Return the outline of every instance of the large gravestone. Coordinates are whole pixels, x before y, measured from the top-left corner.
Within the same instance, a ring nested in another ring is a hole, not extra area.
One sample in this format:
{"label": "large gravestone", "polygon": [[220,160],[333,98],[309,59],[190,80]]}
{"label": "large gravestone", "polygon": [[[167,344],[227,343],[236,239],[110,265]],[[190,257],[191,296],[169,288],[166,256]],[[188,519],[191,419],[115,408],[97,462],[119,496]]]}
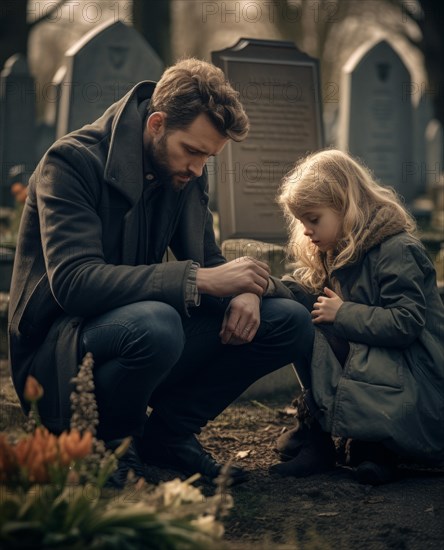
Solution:
{"label": "large gravestone", "polygon": [[244,237],[273,242],[284,242],[287,238],[283,216],[275,200],[278,187],[283,177],[300,157],[323,146],[323,131],[318,61],[299,51],[291,42],[246,39],[240,39],[236,46],[212,53],[213,63],[221,68],[234,88],[240,93],[240,98],[250,119],[251,129],[248,138],[242,143],[229,142],[218,159],[214,169],[217,182],[217,194],[220,222],[221,240]]}
{"label": "large gravestone", "polygon": [[376,43],[372,41],[366,43],[353,54],[343,68],[340,89],[340,107],[339,146],[362,159],[382,184],[394,187],[404,198],[408,204],[415,196],[417,188],[417,176],[415,162],[412,153],[412,121],[411,80],[410,75],[402,60],[389,43],[383,40]]}
{"label": "large gravestone", "polygon": [[26,59],[20,54],[16,54],[8,59],[0,75],[0,165],[1,169],[0,176],[0,206],[13,206],[13,198],[10,192],[9,185],[12,181],[9,176],[12,170],[21,175],[22,183],[27,184],[27,180],[34,169],[35,165],[35,104],[36,96],[34,80],[29,71]]}
{"label": "large gravestone", "polygon": [[426,188],[430,195],[432,194],[435,187],[439,185],[444,173],[444,136],[442,124],[436,119],[431,119],[428,124],[425,131],[426,155],[425,171]]}
{"label": "large gravestone", "polygon": [[416,172],[412,175],[412,179],[416,178],[417,185],[416,188],[416,196],[422,196],[427,193],[427,182],[430,178],[430,174],[429,170],[433,168],[428,166],[427,149],[427,128],[430,122],[433,118],[433,107],[432,98],[429,94],[421,93],[418,100],[414,91],[416,91],[412,83],[413,115],[413,122],[412,143],[413,147],[412,156],[414,163],[409,172]]}
{"label": "large gravestone", "polygon": [[64,63],[66,71],[61,87],[59,110],[57,117],[57,138],[99,118],[110,105],[122,97],[138,82],[144,80],[158,80],[163,71],[163,64],[154,51],[138,32],[120,21],[111,21],[103,24],[86,35],[66,52]]}

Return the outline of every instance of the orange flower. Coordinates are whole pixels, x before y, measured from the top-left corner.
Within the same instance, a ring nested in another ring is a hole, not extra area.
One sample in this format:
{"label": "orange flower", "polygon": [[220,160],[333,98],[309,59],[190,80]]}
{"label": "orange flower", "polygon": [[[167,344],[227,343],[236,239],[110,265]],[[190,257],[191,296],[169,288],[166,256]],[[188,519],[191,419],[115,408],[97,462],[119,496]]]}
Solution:
{"label": "orange flower", "polygon": [[44,452],[45,461],[49,464],[53,464],[57,462],[58,456],[58,452],[57,437],[52,434],[48,434],[43,452]]}
{"label": "orange flower", "polygon": [[70,456],[66,450],[65,443],[68,434],[65,430],[59,437],[58,439],[59,457],[60,464],[63,466],[68,466],[71,462],[72,460]]}
{"label": "orange flower", "polygon": [[42,387],[39,383],[32,375],[28,375],[25,385],[24,392],[24,396],[25,400],[29,402],[33,402],[38,400],[42,397],[44,392]]}
{"label": "orange flower", "polygon": [[30,437],[28,437],[19,441],[15,446],[15,453],[18,465],[23,467],[27,465],[28,457],[30,453],[32,441]]}
{"label": "orange flower", "polygon": [[17,464],[21,469],[25,471],[30,482],[39,483],[47,483],[50,479],[48,466],[57,464],[59,455],[57,445],[57,438],[46,429],[42,427],[38,427],[33,434],[19,441],[15,446],[14,450]]}
{"label": "orange flower", "polygon": [[92,448],[92,432],[86,431],[82,437],[77,429],[72,429],[68,435],[67,433],[61,442],[59,437],[59,446],[62,456],[64,452],[69,456],[71,460],[75,460],[83,458],[91,452]]}
{"label": "orange flower", "polygon": [[63,432],[58,438],[43,427],[37,427],[33,434],[22,439],[14,445],[9,444],[5,436],[0,433],[0,482],[8,481],[8,477],[20,472],[32,483],[48,483],[51,478],[51,466],[60,469],[66,469],[73,460],[82,459],[92,451],[93,436],[91,432],[85,432],[82,436],[76,428],[68,432]]}
{"label": "orange flower", "polygon": [[45,461],[44,453],[40,450],[36,449],[32,456],[32,460],[28,464],[28,478],[30,482],[37,483],[45,483],[49,482],[49,475],[47,465]]}

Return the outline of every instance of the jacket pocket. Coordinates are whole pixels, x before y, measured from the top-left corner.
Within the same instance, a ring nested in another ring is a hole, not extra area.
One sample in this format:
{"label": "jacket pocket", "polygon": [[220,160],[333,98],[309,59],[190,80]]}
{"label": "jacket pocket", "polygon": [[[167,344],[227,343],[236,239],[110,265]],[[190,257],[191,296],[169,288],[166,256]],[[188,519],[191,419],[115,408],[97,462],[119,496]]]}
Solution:
{"label": "jacket pocket", "polygon": [[384,386],[399,389],[403,389],[404,383],[404,377],[403,366],[404,362],[402,352],[393,348],[389,348],[373,347],[362,344],[351,343],[349,356],[345,366],[345,377],[357,381],[379,386]]}
{"label": "jacket pocket", "polygon": [[51,326],[55,320],[63,311],[54,298],[51,291],[46,273],[39,280],[28,299],[22,313],[18,326],[19,332],[32,341],[38,343],[42,341],[46,336]]}

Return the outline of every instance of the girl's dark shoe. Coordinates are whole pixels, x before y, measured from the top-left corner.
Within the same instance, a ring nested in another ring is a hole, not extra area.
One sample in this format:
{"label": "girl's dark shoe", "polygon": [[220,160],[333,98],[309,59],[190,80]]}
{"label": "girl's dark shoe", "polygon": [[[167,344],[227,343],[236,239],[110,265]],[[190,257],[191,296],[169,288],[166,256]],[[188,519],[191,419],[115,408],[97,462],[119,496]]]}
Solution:
{"label": "girl's dark shoe", "polygon": [[320,430],[317,426],[316,428],[308,429],[306,439],[302,443],[296,456],[287,461],[271,466],[270,473],[276,473],[283,476],[304,477],[325,472],[333,468],[336,463],[336,456],[335,447],[330,435]]}
{"label": "girl's dark shoe", "polygon": [[359,483],[372,485],[376,486],[393,482],[398,479],[396,467],[390,464],[380,464],[369,461],[365,461],[355,468],[354,475]]}
{"label": "girl's dark shoe", "polygon": [[288,461],[295,457],[301,450],[303,445],[307,440],[309,432],[309,428],[304,424],[298,424],[300,425],[284,433],[277,439],[275,448],[273,449],[279,454],[281,461]]}
{"label": "girl's dark shoe", "polygon": [[349,440],[347,446],[348,447],[347,454],[347,466],[356,467],[365,462],[372,462],[378,464],[396,465],[398,461],[397,456],[380,442],[372,442],[356,440]]}
{"label": "girl's dark shoe", "polygon": [[350,440],[348,444],[348,458],[347,465],[354,468],[354,476],[361,484],[380,485],[396,481],[399,477],[397,468],[398,458],[393,452],[388,449],[380,442],[370,442],[355,440]]}

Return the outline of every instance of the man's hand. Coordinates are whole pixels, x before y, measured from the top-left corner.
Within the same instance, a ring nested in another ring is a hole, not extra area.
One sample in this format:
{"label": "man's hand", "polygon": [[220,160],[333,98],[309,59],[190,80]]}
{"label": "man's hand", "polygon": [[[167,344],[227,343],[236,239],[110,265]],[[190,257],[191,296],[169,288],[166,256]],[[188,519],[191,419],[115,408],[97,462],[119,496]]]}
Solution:
{"label": "man's hand", "polygon": [[225,297],[247,293],[252,293],[261,297],[267,288],[269,279],[270,269],[266,263],[247,257],[242,257],[216,267],[210,268],[200,268],[197,270],[196,281],[198,291],[203,294],[207,294],[218,297]]}
{"label": "man's hand", "polygon": [[251,342],[255,336],[260,323],[260,299],[256,294],[244,293],[232,299],[226,311],[219,335],[223,344],[238,345],[245,344]]}
{"label": "man's hand", "polygon": [[337,312],[341,306],[343,302],[341,298],[334,292],[330,288],[325,287],[323,292],[327,295],[318,297],[317,302],[313,305],[313,309],[311,313],[313,319],[313,323],[334,322]]}

